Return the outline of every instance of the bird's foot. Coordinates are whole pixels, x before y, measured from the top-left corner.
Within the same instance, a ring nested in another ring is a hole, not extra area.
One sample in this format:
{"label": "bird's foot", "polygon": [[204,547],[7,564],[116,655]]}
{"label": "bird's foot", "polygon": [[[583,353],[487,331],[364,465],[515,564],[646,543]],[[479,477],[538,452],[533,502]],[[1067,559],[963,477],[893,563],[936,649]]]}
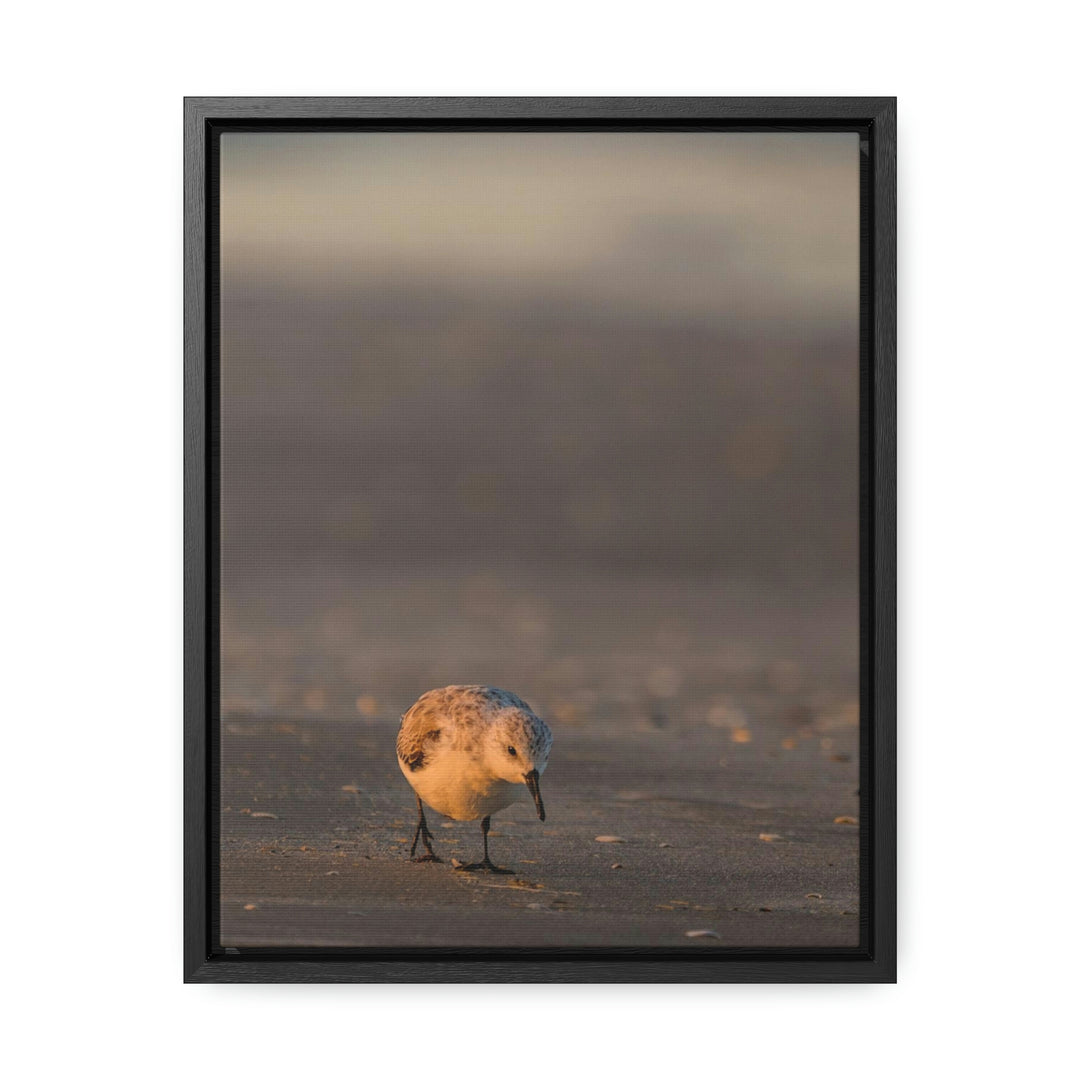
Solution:
{"label": "bird's foot", "polygon": [[433,862],[438,863],[444,861],[433,853],[430,852],[423,855],[411,857],[411,861],[415,863]]}
{"label": "bird's foot", "polygon": [[469,872],[481,871],[498,874],[515,874],[515,870],[496,866],[487,857],[483,861],[467,864],[457,865],[453,866],[456,871]]}

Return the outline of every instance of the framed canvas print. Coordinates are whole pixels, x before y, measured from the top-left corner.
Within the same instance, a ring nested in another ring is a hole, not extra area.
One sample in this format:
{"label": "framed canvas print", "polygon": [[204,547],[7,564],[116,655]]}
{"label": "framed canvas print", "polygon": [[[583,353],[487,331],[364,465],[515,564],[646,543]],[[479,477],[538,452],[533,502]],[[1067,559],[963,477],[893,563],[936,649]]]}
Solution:
{"label": "framed canvas print", "polygon": [[185,978],[190,981],[892,981],[895,931],[895,105],[893,99],[197,98],[185,102],[186,507]]}

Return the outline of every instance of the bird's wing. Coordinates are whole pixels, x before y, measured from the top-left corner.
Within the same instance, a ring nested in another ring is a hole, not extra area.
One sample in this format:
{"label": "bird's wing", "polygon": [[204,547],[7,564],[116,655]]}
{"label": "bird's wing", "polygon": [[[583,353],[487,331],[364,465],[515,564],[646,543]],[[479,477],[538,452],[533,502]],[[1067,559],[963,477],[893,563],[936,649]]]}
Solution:
{"label": "bird's wing", "polygon": [[434,743],[438,741],[441,735],[439,716],[433,709],[423,707],[424,702],[419,702],[403,716],[396,743],[397,754],[399,759],[409,770],[414,772],[423,767]]}

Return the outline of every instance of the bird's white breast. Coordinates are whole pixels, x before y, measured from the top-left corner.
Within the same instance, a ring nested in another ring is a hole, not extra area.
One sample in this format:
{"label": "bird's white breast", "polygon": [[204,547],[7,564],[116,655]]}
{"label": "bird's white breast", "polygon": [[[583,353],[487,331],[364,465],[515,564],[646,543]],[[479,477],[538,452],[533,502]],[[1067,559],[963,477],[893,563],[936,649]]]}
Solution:
{"label": "bird's white breast", "polygon": [[523,784],[512,784],[495,777],[475,756],[450,747],[444,747],[430,755],[421,768],[411,771],[399,761],[403,774],[423,801],[438,812],[456,820],[474,820],[496,812],[527,795],[527,790]]}

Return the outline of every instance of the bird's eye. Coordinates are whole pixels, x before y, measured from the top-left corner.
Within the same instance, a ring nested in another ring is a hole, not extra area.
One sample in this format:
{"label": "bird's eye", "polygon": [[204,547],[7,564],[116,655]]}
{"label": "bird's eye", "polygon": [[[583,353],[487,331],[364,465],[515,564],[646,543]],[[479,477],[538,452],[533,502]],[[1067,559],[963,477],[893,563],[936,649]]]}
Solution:
{"label": "bird's eye", "polygon": [[510,746],[506,749],[508,749],[508,753],[512,756],[516,756],[516,750],[514,746]]}

